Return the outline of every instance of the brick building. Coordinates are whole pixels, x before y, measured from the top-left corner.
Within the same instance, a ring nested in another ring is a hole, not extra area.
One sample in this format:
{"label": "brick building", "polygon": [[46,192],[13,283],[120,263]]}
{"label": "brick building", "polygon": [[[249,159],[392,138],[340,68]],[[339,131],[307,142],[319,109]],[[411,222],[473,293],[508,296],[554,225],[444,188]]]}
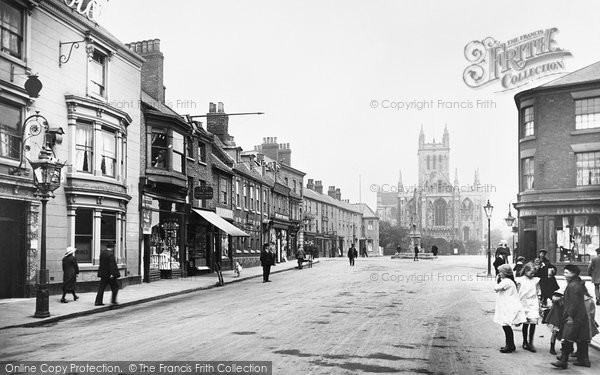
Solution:
{"label": "brick building", "polygon": [[519,115],[518,125],[519,131],[519,187],[518,202],[514,205],[518,211],[519,243],[519,253],[529,259],[535,257],[538,249],[547,249],[549,258],[558,263],[571,262],[587,264],[600,243],[600,61],[589,66],[538,87],[515,94],[515,101]]}
{"label": "brick building", "polygon": [[[49,288],[52,293],[59,291],[62,280],[61,260],[67,246],[77,246],[76,257],[80,265],[79,289],[96,288],[98,262],[101,249],[114,241],[116,248],[115,255],[125,283],[139,281],[138,237],[139,219],[138,193],[140,120],[137,104],[140,94],[140,68],[143,61],[92,19],[93,15],[80,11],[60,0],[37,1],[1,0],[0,5],[2,16],[2,31],[0,61],[0,230],[17,234],[1,241],[0,298],[31,296],[39,265],[40,226],[39,201],[35,196],[30,167],[20,155],[35,160],[44,142],[44,132],[32,136],[30,116],[39,112],[52,128],[62,128],[64,135],[53,145],[54,157],[67,163],[62,172],[61,185],[47,205],[47,256],[46,267],[49,271]],[[35,73],[44,86],[38,97],[29,97],[22,88],[29,75]]]}

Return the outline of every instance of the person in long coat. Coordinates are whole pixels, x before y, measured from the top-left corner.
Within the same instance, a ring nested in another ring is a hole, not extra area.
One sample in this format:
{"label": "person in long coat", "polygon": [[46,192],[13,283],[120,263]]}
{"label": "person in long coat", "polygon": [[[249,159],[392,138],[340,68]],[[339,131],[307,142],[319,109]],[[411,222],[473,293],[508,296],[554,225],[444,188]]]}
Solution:
{"label": "person in long coat", "polygon": [[103,306],[103,297],[104,291],[107,285],[110,285],[111,291],[111,304],[116,305],[117,303],[117,296],[119,288],[117,280],[121,275],[120,274],[113,251],[114,251],[114,245],[110,244],[106,249],[101,251],[100,255],[99,266],[97,275],[100,279],[99,287],[95,301],[95,306]]}
{"label": "person in long coat", "polygon": [[300,246],[297,251],[296,253],[296,257],[298,262],[298,269],[302,269],[302,265],[304,261],[306,256],[305,251],[304,251],[302,246]]}
{"label": "person in long coat", "polygon": [[600,248],[597,248],[596,251],[597,256],[591,260],[588,269],[588,275],[590,275],[592,279],[592,283],[594,284],[595,288],[596,305],[600,306]]}
{"label": "person in long coat", "polygon": [[355,262],[355,258],[358,257],[358,252],[356,249],[354,244],[352,244],[349,250],[347,255],[349,259],[350,266],[354,266]]}
{"label": "person in long coat", "polygon": [[578,358],[574,365],[588,367],[590,367],[588,352],[589,342],[591,338],[590,333],[588,316],[584,302],[585,288],[579,275],[580,271],[579,267],[575,265],[569,264],[564,268],[564,276],[568,283],[564,292],[564,307],[560,332],[562,339],[562,352],[560,358],[555,362],[550,363],[554,366],[563,369],[567,369],[569,356],[573,351],[574,343],[577,342]]}
{"label": "person in long coat", "polygon": [[270,244],[265,243],[262,250],[260,255],[260,259],[261,265],[263,269],[263,283],[270,282],[269,278],[271,266],[275,265],[275,255],[272,249]]}
{"label": "person in long coat", "polygon": [[75,289],[77,274],[79,274],[79,269],[77,261],[74,255],[76,248],[74,247],[67,247],[67,250],[62,260],[63,278],[63,283],[62,287],[63,293],[60,303],[67,303],[66,297],[67,293],[72,293],[74,301],[77,301],[79,297],[75,294]]}
{"label": "person in long coat", "polygon": [[554,292],[559,289],[559,286],[554,275],[556,274],[556,268],[546,257],[547,251],[544,249],[540,249],[538,258],[533,262],[539,267],[535,275],[535,276],[540,278],[540,283],[539,283],[541,291],[540,295],[540,299],[543,306],[547,306],[547,300],[552,297]]}

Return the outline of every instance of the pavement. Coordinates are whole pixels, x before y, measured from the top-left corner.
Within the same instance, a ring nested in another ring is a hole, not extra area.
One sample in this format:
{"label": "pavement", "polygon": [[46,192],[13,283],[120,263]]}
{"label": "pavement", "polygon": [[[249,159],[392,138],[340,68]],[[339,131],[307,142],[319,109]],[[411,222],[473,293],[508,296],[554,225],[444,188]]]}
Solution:
{"label": "pavement", "polygon": [[[130,285],[118,291],[118,305],[110,305],[111,288],[107,288],[104,294],[104,306],[95,306],[96,292],[78,294],[79,299],[74,302],[71,294],[67,296],[68,303],[60,303],[61,295],[50,295],[49,300],[50,318],[35,318],[36,298],[0,299],[0,330],[19,327],[31,327],[47,325],[59,321],[102,312],[113,309],[119,309],[148,302],[167,298],[178,295],[216,288],[218,279],[216,273],[203,275],[176,279],[163,279],[155,282]],[[262,279],[262,267],[252,267],[242,269],[240,277],[236,277],[233,271],[222,271],[225,286],[232,283],[253,279]],[[287,271],[298,270],[296,261],[281,262],[271,268],[271,275]],[[315,259],[312,265],[317,265],[320,259]]]}

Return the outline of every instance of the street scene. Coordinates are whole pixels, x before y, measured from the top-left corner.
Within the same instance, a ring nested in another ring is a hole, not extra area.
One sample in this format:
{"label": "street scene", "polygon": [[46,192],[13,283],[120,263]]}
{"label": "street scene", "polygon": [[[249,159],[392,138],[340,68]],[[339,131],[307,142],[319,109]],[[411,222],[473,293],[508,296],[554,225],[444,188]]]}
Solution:
{"label": "street scene", "polygon": [[0,0],[0,374],[359,374],[363,373],[494,374],[597,373],[600,366],[600,61],[598,52],[600,3],[590,0],[566,4],[557,0],[481,4],[475,0],[435,1],[301,0],[209,1],[107,0]]}
{"label": "street scene", "polygon": [[[547,374],[556,356],[549,354],[550,330],[543,324],[537,331],[535,342],[538,352],[534,353],[519,348],[513,355],[497,353],[504,343],[501,327],[493,322],[495,297],[493,279],[477,276],[486,257],[464,256],[414,262],[410,259],[358,258],[354,267],[349,266],[347,259],[334,258],[321,261],[312,268],[275,273],[267,285],[255,278],[217,288],[113,310],[38,327],[1,329],[2,361],[29,358],[40,360],[69,360],[75,356],[79,360],[97,361],[105,359],[139,361],[176,359],[180,361],[232,359],[273,362],[273,373],[325,374],[379,373],[464,374]],[[597,369],[573,367],[569,373],[594,374]],[[589,358],[595,363],[600,359],[600,353],[592,351]],[[515,328],[516,343],[521,344],[520,329]],[[292,286],[303,284],[301,292]]]}

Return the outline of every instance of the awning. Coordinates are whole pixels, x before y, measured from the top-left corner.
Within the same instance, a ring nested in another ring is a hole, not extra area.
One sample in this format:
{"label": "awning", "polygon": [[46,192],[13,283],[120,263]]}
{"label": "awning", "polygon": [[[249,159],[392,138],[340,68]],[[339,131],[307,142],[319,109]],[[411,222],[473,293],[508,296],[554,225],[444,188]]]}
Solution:
{"label": "awning", "polygon": [[236,227],[219,216],[213,212],[195,209],[191,209],[203,218],[226,233],[232,236],[241,237],[250,237],[248,234]]}

